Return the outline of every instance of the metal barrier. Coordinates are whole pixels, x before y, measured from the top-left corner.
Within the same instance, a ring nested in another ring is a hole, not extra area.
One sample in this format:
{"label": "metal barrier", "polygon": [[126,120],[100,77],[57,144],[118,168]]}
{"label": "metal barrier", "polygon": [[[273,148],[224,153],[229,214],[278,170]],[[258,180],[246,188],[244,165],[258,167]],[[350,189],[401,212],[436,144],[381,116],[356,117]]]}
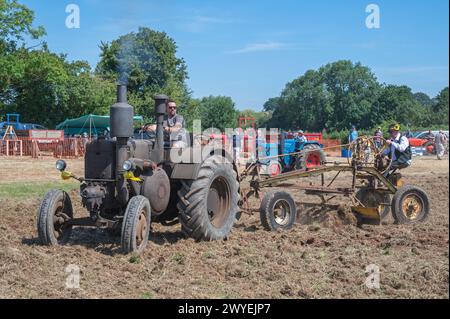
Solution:
{"label": "metal barrier", "polygon": [[90,140],[87,138],[66,138],[62,141],[54,142],[41,142],[37,140],[29,140],[26,138],[20,138],[13,140],[0,140],[0,156],[29,156],[33,158],[48,157],[48,156],[58,158],[80,158],[84,157],[86,145]]}

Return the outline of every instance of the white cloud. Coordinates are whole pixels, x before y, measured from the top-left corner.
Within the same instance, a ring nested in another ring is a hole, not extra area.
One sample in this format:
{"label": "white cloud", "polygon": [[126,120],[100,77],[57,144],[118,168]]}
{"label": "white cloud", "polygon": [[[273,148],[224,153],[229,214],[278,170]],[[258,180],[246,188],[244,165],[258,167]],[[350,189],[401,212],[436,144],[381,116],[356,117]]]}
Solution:
{"label": "white cloud", "polygon": [[233,20],[220,18],[209,16],[193,16],[195,17],[184,19],[179,19],[182,20],[188,20],[184,23],[182,23],[182,28],[186,31],[195,33],[203,31],[208,25],[216,24],[228,24],[233,23]]}
{"label": "white cloud", "polygon": [[266,42],[264,43],[255,43],[249,44],[242,48],[237,50],[232,51],[229,53],[236,54],[250,53],[255,52],[272,51],[285,49],[291,46],[291,44],[278,42]]}

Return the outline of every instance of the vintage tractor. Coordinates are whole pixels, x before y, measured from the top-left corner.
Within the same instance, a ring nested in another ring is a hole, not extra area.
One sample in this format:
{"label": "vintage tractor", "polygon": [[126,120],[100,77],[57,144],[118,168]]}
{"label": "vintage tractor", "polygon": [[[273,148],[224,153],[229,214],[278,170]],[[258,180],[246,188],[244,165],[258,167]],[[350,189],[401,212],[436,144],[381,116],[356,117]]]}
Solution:
{"label": "vintage tractor", "polygon": [[133,121],[134,109],[127,102],[127,90],[125,85],[117,85],[117,103],[110,108],[110,131],[111,139],[99,138],[88,144],[85,159],[85,177],[78,177],[66,170],[66,163],[60,160],[55,164],[63,179],[74,178],[81,182],[80,193],[82,204],[89,213],[89,217],[79,218],[74,217],[71,199],[67,193],[61,190],[51,190],[45,196],[39,208],[37,225],[40,242],[47,245],[63,244],[67,242],[74,226],[97,227],[121,234],[121,246],[124,253],[142,252],[147,245],[152,221],[170,224],[179,220],[183,233],[198,240],[213,240],[222,239],[228,236],[239,213],[238,202],[240,193],[237,172],[231,157],[225,150],[209,145],[187,145],[183,148],[173,148],[165,138],[163,124],[166,108],[167,97],[163,95],[155,96],[156,136],[152,139],[134,139]]}
{"label": "vintage tractor", "polygon": [[275,142],[260,142],[258,148],[259,162],[264,165],[266,169],[263,171],[268,175],[273,176],[295,170],[303,170],[305,171],[320,168],[326,161],[326,156],[323,150],[323,145],[316,141],[301,142],[299,139],[293,138],[284,138],[284,132],[280,133]]}

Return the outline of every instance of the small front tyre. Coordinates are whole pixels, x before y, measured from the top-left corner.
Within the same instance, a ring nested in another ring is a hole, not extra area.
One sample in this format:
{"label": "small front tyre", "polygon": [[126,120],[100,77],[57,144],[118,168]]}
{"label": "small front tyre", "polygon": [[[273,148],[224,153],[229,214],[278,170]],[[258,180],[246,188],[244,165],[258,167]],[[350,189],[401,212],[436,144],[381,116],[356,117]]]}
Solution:
{"label": "small front tyre", "polygon": [[141,253],[145,248],[148,242],[151,218],[151,209],[149,201],[146,197],[140,195],[132,198],[129,202],[126,209],[122,226],[121,243],[122,250],[125,254],[132,253]]}
{"label": "small front tyre", "polygon": [[69,195],[65,192],[61,190],[50,190],[44,197],[42,201],[38,212],[37,223],[38,235],[40,242],[44,245],[53,246],[66,244],[70,237],[72,230],[72,226],[68,223],[73,217],[73,210],[71,201]]}
{"label": "small front tyre", "polygon": [[292,228],[296,220],[297,212],[296,204],[292,197],[288,193],[279,191],[270,191],[265,194],[260,207],[260,216],[261,222],[264,228],[269,231],[286,230]]}

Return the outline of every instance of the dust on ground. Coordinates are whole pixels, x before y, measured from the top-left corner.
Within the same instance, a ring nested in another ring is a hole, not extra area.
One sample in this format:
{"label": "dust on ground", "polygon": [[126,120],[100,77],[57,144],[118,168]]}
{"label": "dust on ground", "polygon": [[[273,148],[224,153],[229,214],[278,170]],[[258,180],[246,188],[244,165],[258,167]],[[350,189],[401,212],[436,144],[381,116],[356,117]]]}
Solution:
{"label": "dust on ground", "polygon": [[[338,211],[321,211],[299,207],[299,221],[291,231],[274,233],[265,231],[260,224],[258,214],[241,216],[228,240],[212,242],[197,242],[183,237],[177,225],[169,227],[154,224],[149,246],[141,256],[125,256],[120,253],[118,238],[112,237],[102,230],[75,228],[69,245],[61,247],[42,247],[37,240],[36,215],[40,200],[36,197],[22,200],[0,199],[0,298],[449,298],[449,171],[448,160],[438,161],[433,157],[415,158],[412,167],[402,172],[408,183],[422,187],[429,194],[431,205],[430,218],[424,223],[413,225],[394,225],[391,217],[380,226],[365,225],[359,228],[344,207]],[[0,182],[58,180],[53,160],[9,159],[0,158]],[[367,276],[366,269],[370,264],[380,268],[380,289],[369,289],[365,284]],[[65,287],[73,265],[80,268],[80,289],[72,289]],[[82,175],[83,165],[81,160],[68,161],[68,166],[74,173]],[[77,216],[86,215],[79,202],[78,193],[74,190],[72,194]],[[286,189],[300,202],[306,197],[294,188]],[[256,209],[259,203],[254,199],[253,203]]]}

